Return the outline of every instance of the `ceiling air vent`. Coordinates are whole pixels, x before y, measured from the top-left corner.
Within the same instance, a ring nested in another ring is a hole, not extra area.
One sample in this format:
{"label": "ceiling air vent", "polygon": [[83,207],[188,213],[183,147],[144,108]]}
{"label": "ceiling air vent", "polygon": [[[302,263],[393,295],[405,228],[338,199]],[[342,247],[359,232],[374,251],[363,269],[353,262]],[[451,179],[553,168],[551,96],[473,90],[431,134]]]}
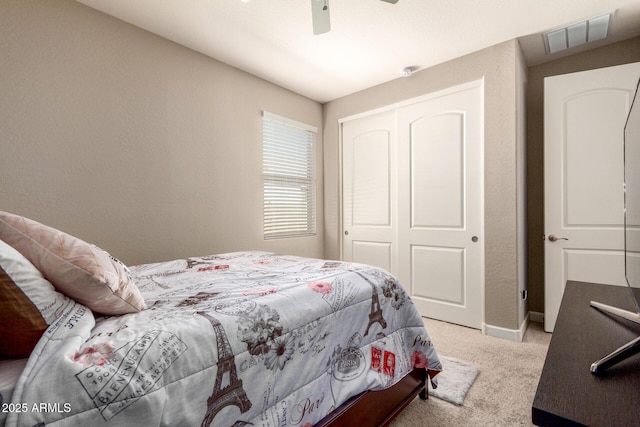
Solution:
{"label": "ceiling air vent", "polygon": [[612,13],[608,13],[587,20],[572,24],[564,28],[554,30],[544,34],[545,46],[549,55],[560,51],[587,43],[606,38],[609,32],[609,26]]}

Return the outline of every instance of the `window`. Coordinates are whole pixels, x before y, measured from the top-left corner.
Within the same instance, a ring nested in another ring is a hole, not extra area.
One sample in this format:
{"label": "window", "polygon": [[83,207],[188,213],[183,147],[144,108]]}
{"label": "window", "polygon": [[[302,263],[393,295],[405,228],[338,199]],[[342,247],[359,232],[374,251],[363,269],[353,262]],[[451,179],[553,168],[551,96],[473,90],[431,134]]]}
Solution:
{"label": "window", "polygon": [[314,145],[317,128],[266,112],[263,112],[263,162],[264,210],[263,223],[265,239],[306,236],[315,235],[314,151]]}

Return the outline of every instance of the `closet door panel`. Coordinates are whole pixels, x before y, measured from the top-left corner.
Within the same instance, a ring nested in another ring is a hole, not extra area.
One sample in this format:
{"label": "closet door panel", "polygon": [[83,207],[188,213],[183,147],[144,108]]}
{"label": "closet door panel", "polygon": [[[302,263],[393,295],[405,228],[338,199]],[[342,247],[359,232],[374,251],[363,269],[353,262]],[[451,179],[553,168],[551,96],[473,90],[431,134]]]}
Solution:
{"label": "closet door panel", "polygon": [[395,112],[391,111],[343,123],[342,128],[343,198],[343,256],[345,260],[377,266],[397,274],[397,174],[396,119]]}
{"label": "closet door panel", "polygon": [[482,126],[482,83],[478,82],[467,86],[452,88],[431,98],[398,110],[398,201],[398,240],[400,281],[404,284],[422,315],[475,328],[481,328],[483,316],[483,219],[482,196],[483,187],[482,160],[483,141]]}
{"label": "closet door panel", "polygon": [[463,113],[451,112],[426,117],[410,124],[411,176],[411,228],[447,227],[460,228],[464,227],[464,200]]}
{"label": "closet door panel", "polygon": [[358,226],[390,226],[391,217],[390,194],[390,149],[390,132],[386,130],[373,130],[353,137],[353,153],[352,178],[353,182],[352,195],[353,210],[352,217],[352,224]]}

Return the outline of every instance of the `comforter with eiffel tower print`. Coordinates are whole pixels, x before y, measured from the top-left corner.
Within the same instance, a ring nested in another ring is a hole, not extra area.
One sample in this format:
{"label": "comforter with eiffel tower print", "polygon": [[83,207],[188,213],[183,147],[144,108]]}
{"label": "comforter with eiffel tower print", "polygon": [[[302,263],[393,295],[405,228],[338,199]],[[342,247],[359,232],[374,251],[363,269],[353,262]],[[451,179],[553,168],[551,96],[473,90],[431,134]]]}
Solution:
{"label": "comforter with eiffel tower print", "polygon": [[13,393],[14,411],[7,416],[7,426],[241,426],[311,426],[353,396],[367,390],[388,388],[416,367],[426,368],[432,380],[442,367],[417,309],[396,279],[384,270],[361,264],[313,259],[254,251],[200,257],[131,267],[131,273],[149,308],[139,313],[100,318],[76,302],[41,337]]}

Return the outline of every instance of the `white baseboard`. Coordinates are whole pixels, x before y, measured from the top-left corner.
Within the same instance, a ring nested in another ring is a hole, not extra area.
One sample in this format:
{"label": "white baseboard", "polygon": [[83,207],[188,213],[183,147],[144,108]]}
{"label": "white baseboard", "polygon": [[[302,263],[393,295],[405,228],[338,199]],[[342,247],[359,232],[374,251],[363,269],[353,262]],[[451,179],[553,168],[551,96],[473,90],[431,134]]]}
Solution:
{"label": "white baseboard", "polygon": [[515,330],[486,324],[484,322],[482,325],[482,333],[486,335],[509,340],[517,342],[522,342],[525,332],[529,322],[529,314],[527,314],[521,324],[519,328]]}

